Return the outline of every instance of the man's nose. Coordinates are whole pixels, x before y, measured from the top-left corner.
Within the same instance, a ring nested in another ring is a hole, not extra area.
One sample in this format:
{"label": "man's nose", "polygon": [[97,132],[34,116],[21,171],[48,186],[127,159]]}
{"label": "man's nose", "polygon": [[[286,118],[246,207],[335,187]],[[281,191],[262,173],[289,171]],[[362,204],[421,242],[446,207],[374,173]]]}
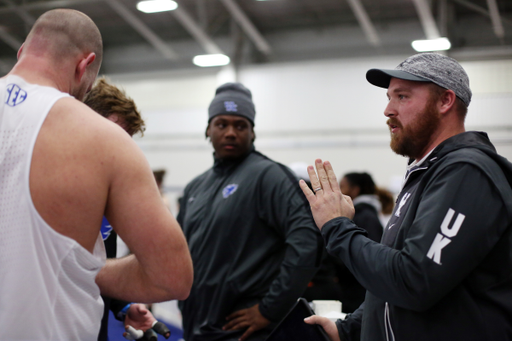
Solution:
{"label": "man's nose", "polygon": [[396,115],[396,111],[393,106],[392,101],[389,101],[384,111],[384,115],[387,117],[394,117]]}
{"label": "man's nose", "polygon": [[232,126],[228,126],[226,129],[226,131],[225,136],[228,137],[228,136],[231,137],[236,137],[236,132],[234,127]]}

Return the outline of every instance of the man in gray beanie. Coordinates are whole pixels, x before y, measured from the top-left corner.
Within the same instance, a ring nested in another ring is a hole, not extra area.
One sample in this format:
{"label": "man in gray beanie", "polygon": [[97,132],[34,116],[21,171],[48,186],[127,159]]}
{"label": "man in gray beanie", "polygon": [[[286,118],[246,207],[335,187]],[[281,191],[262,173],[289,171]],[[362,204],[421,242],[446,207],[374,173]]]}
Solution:
{"label": "man in gray beanie", "polygon": [[208,123],[217,115],[236,115],[244,117],[250,121],[250,122],[254,127],[255,107],[252,101],[252,92],[240,83],[227,83],[217,88],[216,94],[209,107],[208,112],[209,116]]}
{"label": "man in gray beanie", "polygon": [[183,317],[184,339],[188,341],[201,340],[264,340],[273,328],[285,315],[306,289],[309,282],[319,267],[322,248],[321,236],[315,225],[308,205],[294,176],[288,168],[273,161],[256,151],[253,144],[255,139],[254,128],[255,108],[250,91],[240,83],[227,83],[218,88],[208,110],[208,123],[206,134],[214,148],[214,166],[186,186],[178,218],[188,242],[194,264],[195,278],[189,298],[179,304]]}
{"label": "man in gray beanie", "polygon": [[512,340],[512,164],[498,154],[484,132],[465,132],[464,120],[471,97],[468,75],[454,59],[435,53],[424,53],[409,57],[394,70],[371,69],[366,73],[367,80],[376,86],[387,88],[388,104],[384,112],[391,135],[391,149],[397,153],[409,157],[409,163],[397,204],[385,230],[380,244],[368,238],[364,230],[352,221],[354,210],[351,200],[341,193],[330,163],[316,160],[317,177],[311,165],[308,171],[316,195],[301,181],[301,187],[311,205],[316,224],[320,228],[330,254],[339,258],[367,290],[365,302],[352,315],[335,323],[317,316],[306,319],[307,323],[320,323],[333,340],[387,341],[392,340],[440,341],[457,340]]}

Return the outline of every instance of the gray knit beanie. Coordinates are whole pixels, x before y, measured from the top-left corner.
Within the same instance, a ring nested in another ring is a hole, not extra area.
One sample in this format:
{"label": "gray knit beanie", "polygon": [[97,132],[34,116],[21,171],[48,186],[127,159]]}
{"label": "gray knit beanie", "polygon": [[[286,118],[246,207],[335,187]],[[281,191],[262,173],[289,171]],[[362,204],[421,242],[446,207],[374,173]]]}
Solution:
{"label": "gray knit beanie", "polygon": [[209,116],[208,123],[217,115],[238,115],[247,118],[252,124],[254,127],[255,107],[252,101],[252,95],[250,90],[240,83],[226,83],[216,88],[216,94],[209,107],[208,112]]}

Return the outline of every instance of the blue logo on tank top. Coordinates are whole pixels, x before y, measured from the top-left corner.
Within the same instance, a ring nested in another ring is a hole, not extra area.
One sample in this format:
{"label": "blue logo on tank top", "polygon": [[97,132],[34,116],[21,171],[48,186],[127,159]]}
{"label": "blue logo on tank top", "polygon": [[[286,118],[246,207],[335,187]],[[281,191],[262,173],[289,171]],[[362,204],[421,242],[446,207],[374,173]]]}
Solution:
{"label": "blue logo on tank top", "polygon": [[103,218],[101,228],[101,233],[103,240],[107,240],[110,235],[112,230],[112,227],[108,221],[104,216]]}
{"label": "blue logo on tank top", "polygon": [[233,194],[237,189],[238,188],[238,184],[230,184],[223,189],[222,193],[224,198],[226,198]]}
{"label": "blue logo on tank top", "polygon": [[20,88],[18,85],[14,84],[9,84],[6,89],[7,91],[7,98],[5,103],[10,106],[13,107],[22,103],[27,97],[27,92]]}

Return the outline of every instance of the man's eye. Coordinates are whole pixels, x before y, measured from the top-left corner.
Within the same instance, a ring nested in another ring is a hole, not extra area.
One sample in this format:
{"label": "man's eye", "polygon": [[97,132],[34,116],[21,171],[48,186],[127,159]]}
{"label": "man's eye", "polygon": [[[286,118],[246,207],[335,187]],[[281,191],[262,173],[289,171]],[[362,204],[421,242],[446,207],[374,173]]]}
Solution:
{"label": "man's eye", "polygon": [[401,100],[405,99],[407,97],[404,95],[398,95],[398,98]]}

